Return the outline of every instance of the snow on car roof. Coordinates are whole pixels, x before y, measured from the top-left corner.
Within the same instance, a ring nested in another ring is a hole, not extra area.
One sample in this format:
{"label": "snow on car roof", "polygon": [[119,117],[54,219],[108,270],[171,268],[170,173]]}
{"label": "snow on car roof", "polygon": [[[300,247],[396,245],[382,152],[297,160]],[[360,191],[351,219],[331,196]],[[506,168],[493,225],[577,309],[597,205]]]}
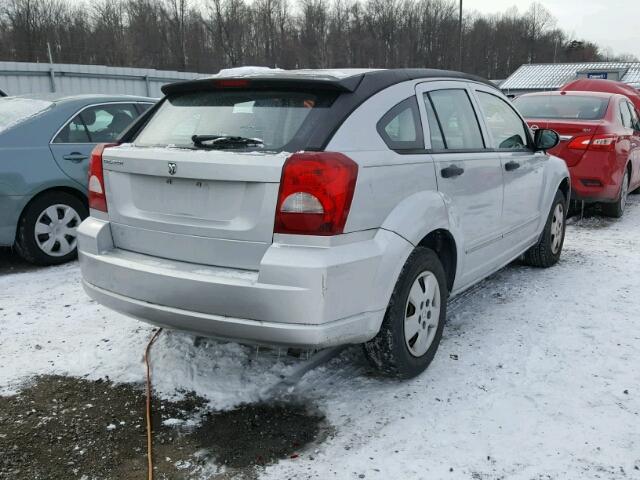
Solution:
{"label": "snow on car roof", "polygon": [[271,76],[275,77],[283,75],[290,76],[296,76],[314,78],[329,78],[338,80],[374,71],[378,71],[383,69],[366,69],[356,68],[334,69],[308,69],[286,70],[278,68],[261,67],[253,66],[240,67],[220,70],[217,74],[211,76],[211,78],[236,78],[241,77],[245,78]]}
{"label": "snow on car roof", "polygon": [[41,100],[56,103],[84,100],[95,101],[106,100],[104,101],[121,100],[151,100],[155,101],[158,100],[147,97],[132,95],[106,94],[73,94],[66,92],[59,92],[57,93],[31,93],[18,95],[11,98],[21,98],[26,99]]}
{"label": "snow on car roof", "polygon": [[38,99],[30,99],[18,97],[2,97],[0,100],[0,133],[5,131],[28,119],[36,116],[50,108],[53,104],[52,102]]}

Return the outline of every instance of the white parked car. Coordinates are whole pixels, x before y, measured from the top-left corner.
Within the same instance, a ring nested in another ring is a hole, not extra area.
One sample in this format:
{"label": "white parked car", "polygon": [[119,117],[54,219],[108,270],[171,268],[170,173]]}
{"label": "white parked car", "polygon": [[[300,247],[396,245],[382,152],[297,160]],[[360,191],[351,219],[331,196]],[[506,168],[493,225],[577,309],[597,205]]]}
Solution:
{"label": "white parked car", "polygon": [[252,343],[313,348],[360,342],[372,363],[388,374],[410,377],[422,372],[435,356],[445,321],[447,300],[520,256],[531,265],[547,267],[557,262],[563,245],[566,207],[570,191],[569,174],[563,161],[544,152],[558,143],[556,132],[540,129],[534,139],[522,118],[500,91],[478,77],[444,71],[416,69],[408,70],[278,71],[192,81],[164,86],[165,98],[125,134],[120,145],[93,151],[89,183],[91,216],[79,226],[79,249],[84,288],[92,298],[113,309],[154,324]]}

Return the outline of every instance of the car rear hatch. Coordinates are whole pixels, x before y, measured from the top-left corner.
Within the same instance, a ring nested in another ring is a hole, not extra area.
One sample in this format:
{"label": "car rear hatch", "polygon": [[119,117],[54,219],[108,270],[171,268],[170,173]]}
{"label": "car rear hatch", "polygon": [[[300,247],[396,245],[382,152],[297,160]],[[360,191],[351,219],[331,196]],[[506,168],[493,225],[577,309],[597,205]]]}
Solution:
{"label": "car rear hatch", "polygon": [[256,268],[272,239],[274,215],[281,169],[288,154],[280,153],[271,155],[222,151],[198,152],[174,149],[122,147],[106,150],[103,159],[109,216],[112,223],[112,233],[115,246],[123,249],[176,260],[212,265],[251,269]]}
{"label": "car rear hatch", "polygon": [[596,133],[597,129],[603,122],[602,120],[586,121],[580,121],[579,123],[574,120],[562,120],[558,119],[541,121],[528,119],[527,122],[534,130],[538,128],[546,128],[555,130],[560,136],[560,143],[553,149],[548,152],[561,158],[566,162],[568,166],[574,166],[581,160],[586,150],[582,150],[569,148],[571,142],[575,137],[590,136]]}
{"label": "car rear hatch", "polygon": [[273,239],[274,220],[282,168],[290,153],[307,148],[307,140],[343,88],[339,84],[311,85],[289,81],[288,89],[262,84],[254,89],[245,81],[226,80],[217,88],[212,89],[201,81],[180,85],[169,94],[148,122],[131,142],[105,150],[103,156],[106,197],[114,244],[117,248],[169,259],[192,263],[255,270]]}

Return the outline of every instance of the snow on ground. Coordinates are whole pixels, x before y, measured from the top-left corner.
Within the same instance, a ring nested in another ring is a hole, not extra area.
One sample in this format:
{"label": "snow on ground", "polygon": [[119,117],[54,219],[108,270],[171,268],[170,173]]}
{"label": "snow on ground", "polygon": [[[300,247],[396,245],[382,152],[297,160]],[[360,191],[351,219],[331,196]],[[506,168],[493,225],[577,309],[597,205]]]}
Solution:
{"label": "snow on ground", "polygon": [[[381,479],[630,479],[640,478],[640,279],[640,197],[635,197],[622,221],[593,218],[571,221],[561,262],[547,271],[512,265],[451,302],[446,332],[437,357],[427,372],[410,382],[384,379],[371,374],[357,348],[346,351],[341,357],[306,375],[295,394],[320,408],[337,432],[312,453],[268,467],[260,478]],[[142,352],[151,334],[151,327],[112,312],[90,301],[81,290],[77,263],[66,266],[0,275],[0,395],[16,391],[32,374],[53,373],[137,383],[143,380]],[[161,336],[152,350],[154,385],[162,395],[173,396],[177,389],[193,390],[211,400],[212,407],[223,409],[260,398],[260,393],[295,365],[295,361],[253,348],[208,340],[196,346],[189,334],[173,332]]]}

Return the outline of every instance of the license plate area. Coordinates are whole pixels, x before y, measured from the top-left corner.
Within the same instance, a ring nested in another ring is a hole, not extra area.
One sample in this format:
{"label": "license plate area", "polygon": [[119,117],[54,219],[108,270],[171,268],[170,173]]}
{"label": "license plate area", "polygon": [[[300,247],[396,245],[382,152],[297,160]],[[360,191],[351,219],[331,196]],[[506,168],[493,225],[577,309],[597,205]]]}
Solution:
{"label": "license plate area", "polygon": [[131,197],[133,205],[136,209],[144,212],[217,221],[229,221],[235,217],[242,205],[242,200],[246,187],[246,182],[207,180],[159,177],[140,175],[131,175]]}

